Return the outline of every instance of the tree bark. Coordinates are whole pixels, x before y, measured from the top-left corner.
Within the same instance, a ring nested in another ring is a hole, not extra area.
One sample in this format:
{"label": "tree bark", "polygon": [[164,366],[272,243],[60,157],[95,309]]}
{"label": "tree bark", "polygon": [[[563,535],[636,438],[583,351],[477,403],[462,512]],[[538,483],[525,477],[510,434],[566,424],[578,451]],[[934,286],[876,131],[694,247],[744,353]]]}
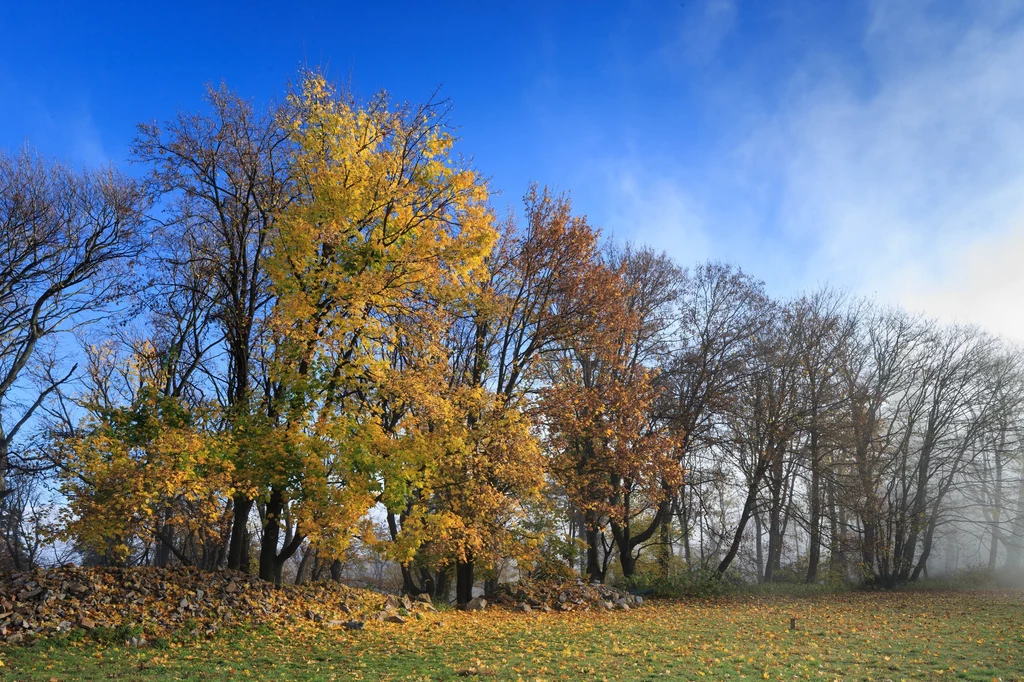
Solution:
{"label": "tree bark", "polygon": [[1021,475],[1017,495],[1016,509],[1011,539],[1007,544],[1008,549],[1005,566],[1006,570],[1012,573],[1020,573],[1024,567],[1022,563],[1024,559],[1024,475]]}
{"label": "tree bark", "polygon": [[816,430],[812,430],[810,440],[811,477],[809,494],[810,500],[810,524],[808,558],[808,568],[805,581],[808,585],[816,582],[820,558],[821,540],[821,518],[822,514],[820,462],[818,456],[818,438]]}
{"label": "tree bark", "polygon": [[450,572],[448,568],[442,567],[437,570],[434,582],[434,590],[432,596],[435,601],[441,601],[447,604],[450,598]]}
{"label": "tree bark", "polygon": [[596,527],[587,526],[585,531],[587,544],[586,561],[586,575],[589,581],[603,583],[605,579],[605,573],[603,564],[600,557],[599,534],[602,532]]}
{"label": "tree bark", "polygon": [[474,562],[470,556],[466,562],[457,562],[456,567],[456,601],[459,606],[463,606],[473,599],[472,593],[475,581],[474,574]]}
{"label": "tree bark", "polygon": [[665,521],[670,512],[670,498],[667,498],[660,503],[657,511],[651,522],[645,530],[633,536],[628,518],[622,525],[612,520],[610,523],[612,534],[619,549],[620,564],[624,577],[629,577],[635,574],[636,562],[635,549],[645,542],[649,540]]}
{"label": "tree bark", "polygon": [[156,539],[156,548],[154,560],[155,567],[164,568],[169,564],[172,553],[172,549],[167,542],[165,542],[164,538],[170,539],[174,538],[173,527],[169,524],[164,523]]}
{"label": "tree bark", "polygon": [[261,544],[259,572],[259,578],[279,585],[281,581],[282,569],[284,564],[297,550],[304,539],[303,535],[297,532],[288,540],[283,548],[278,553],[278,545],[280,538],[280,518],[284,509],[284,496],[280,489],[272,488],[270,498],[266,506],[265,518],[266,523]]}
{"label": "tree bark", "polygon": [[995,460],[995,488],[993,494],[992,514],[990,535],[991,535],[988,565],[989,571],[994,571],[997,563],[999,544],[1001,540],[1001,515],[1003,503],[1002,499],[1003,473],[1002,451],[1005,447],[1005,429],[1001,435],[999,447],[994,454]]}
{"label": "tree bark", "polygon": [[295,585],[303,585],[306,581],[306,574],[310,559],[314,552],[308,548],[303,555],[297,570],[295,580]]}
{"label": "tree bark", "polygon": [[671,512],[671,508],[674,504],[674,499],[670,504],[670,513],[666,515],[666,520],[660,525],[659,532],[660,546],[659,544],[658,562],[662,577],[668,578],[670,572],[672,556],[673,556],[673,540],[671,530],[671,520],[673,516]]}
{"label": "tree bark", "polygon": [[236,495],[233,500],[233,516],[227,563],[227,568],[233,570],[243,570],[243,563],[248,564],[247,556],[249,551],[248,542],[248,520],[253,504],[252,500],[243,495]]}
{"label": "tree bark", "polygon": [[760,483],[760,475],[748,487],[748,492],[737,528],[730,546],[726,555],[719,564],[717,571],[720,575],[725,573],[728,569],[738,552],[739,547],[742,541],[744,531],[756,505],[756,494],[757,488]]}
{"label": "tree bark", "polygon": [[689,499],[685,494],[685,485],[679,489],[679,498],[676,509],[681,531],[681,541],[683,546],[684,558],[688,568],[691,563],[690,528]]}
{"label": "tree bark", "polygon": [[765,578],[764,573],[763,538],[763,534],[762,523],[760,518],[760,514],[755,513],[753,516],[755,527],[755,553],[756,559],[757,579],[759,583],[763,583]]}
{"label": "tree bark", "polygon": [[764,582],[768,583],[773,581],[775,573],[780,566],[783,541],[782,513],[783,507],[783,499],[785,494],[784,465],[782,454],[777,452],[772,460],[771,473],[768,478],[771,498],[769,512],[768,537],[769,539],[764,576]]}

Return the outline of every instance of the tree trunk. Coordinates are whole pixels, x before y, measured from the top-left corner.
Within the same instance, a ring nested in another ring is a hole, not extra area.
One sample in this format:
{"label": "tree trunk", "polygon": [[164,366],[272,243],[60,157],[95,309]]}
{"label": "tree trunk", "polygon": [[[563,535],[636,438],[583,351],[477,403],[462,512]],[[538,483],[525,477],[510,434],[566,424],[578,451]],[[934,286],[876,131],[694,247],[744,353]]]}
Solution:
{"label": "tree trunk", "polygon": [[420,577],[422,586],[416,594],[427,594],[433,597],[435,592],[435,582],[432,574],[427,568],[420,568]]}
{"label": "tree trunk", "polygon": [[760,483],[760,477],[756,477],[757,480],[753,481],[748,487],[748,492],[741,515],[738,526],[736,530],[731,544],[727,553],[718,566],[717,571],[720,574],[724,574],[728,569],[735,557],[741,544],[745,528],[756,505],[756,495],[757,487]]}
{"label": "tree trunk", "polygon": [[1011,540],[1007,544],[1008,549],[1005,566],[1006,570],[1011,573],[1019,573],[1024,567],[1022,563],[1024,559],[1024,475],[1021,475],[1018,490],[1016,508]]}
{"label": "tree trunk", "polygon": [[[874,582],[876,571],[875,563],[876,555],[878,507],[869,454],[870,439],[874,428],[873,419],[867,419],[867,423],[856,430],[864,432],[857,434],[857,444],[854,452],[856,467],[860,485],[859,495],[863,497],[858,503],[862,529],[861,557],[862,571],[868,582]],[[863,418],[861,406],[853,400],[854,424],[859,423],[857,417]]]}
{"label": "tree trunk", "polygon": [[679,490],[679,499],[676,507],[681,533],[681,540],[683,545],[684,559],[688,568],[691,563],[690,528],[689,499],[685,494],[685,485]]}
{"label": "tree trunk", "polygon": [[840,527],[845,527],[845,523],[840,523],[836,500],[835,487],[831,475],[826,481],[826,493],[828,508],[828,517],[830,526],[829,549],[829,571],[831,579],[846,578],[845,555],[840,534]]}
{"label": "tree trunk", "polygon": [[252,554],[250,550],[252,543],[252,531],[247,527],[243,531],[241,563],[238,570],[247,575],[253,573],[251,564]]}
{"label": "tree trunk", "polygon": [[457,562],[456,567],[456,601],[459,606],[463,606],[473,599],[474,575],[474,564],[472,558],[465,562]]}
{"label": "tree trunk", "polygon": [[331,580],[335,582],[341,582],[342,577],[343,565],[341,561],[337,559],[331,562],[330,572]]}
{"label": "tree trunk", "polygon": [[449,603],[450,595],[450,573],[448,568],[441,567],[437,572],[434,582],[434,591],[432,595],[435,601],[440,601],[446,604]]}
{"label": "tree trunk", "polygon": [[657,512],[646,529],[634,535],[631,528],[627,504],[627,515],[624,523],[620,524],[613,520],[609,522],[615,542],[618,547],[621,567],[624,577],[630,577],[635,574],[636,564],[636,557],[633,552],[645,542],[649,540],[660,527],[668,519],[671,510],[670,497],[666,497],[659,505]]}
{"label": "tree trunk", "polygon": [[636,574],[636,558],[633,554],[631,549],[629,549],[629,544],[625,542],[625,550],[621,546],[619,552],[620,566],[624,577],[630,577]]}
{"label": "tree trunk", "polygon": [[896,553],[900,560],[899,567],[893,566],[893,572],[901,583],[910,579],[912,570],[915,576],[919,573],[921,569],[914,569],[914,559],[922,528],[924,527],[927,501],[928,484],[930,480],[930,456],[932,449],[930,436],[926,435],[917,466],[917,484],[909,521],[910,525],[906,541],[903,545],[902,552]]}
{"label": "tree trunk", "polygon": [[771,505],[769,511],[768,538],[768,550],[763,582],[772,582],[781,562],[781,556],[783,540],[782,533],[782,499],[783,495],[781,478],[777,482],[772,480],[771,491]]}
{"label": "tree trunk", "polygon": [[781,552],[782,539],[780,529],[781,526],[779,517],[775,510],[769,510],[768,538],[768,547],[764,575],[764,582],[769,583],[773,581]]}
{"label": "tree trunk", "polygon": [[909,577],[910,582],[916,582],[922,573],[927,577],[927,562],[929,558],[933,543],[934,524],[930,524],[928,529],[925,534],[922,544],[922,553],[912,573]]}
{"label": "tree trunk", "polygon": [[303,555],[297,570],[295,580],[295,585],[303,585],[306,581],[306,573],[309,565],[309,561],[313,554],[313,550],[311,548],[307,548]]}
{"label": "tree trunk", "polygon": [[[164,568],[169,564],[172,554],[171,548],[160,536],[156,540],[156,548],[154,560],[155,567]],[[162,528],[159,534],[164,538],[173,538],[173,527],[169,524],[163,524]]]}
{"label": "tree trunk", "polygon": [[869,582],[873,582],[875,571],[875,554],[874,549],[876,545],[876,527],[873,519],[865,519],[863,521],[862,545],[861,549],[862,553],[862,563],[864,572],[867,577]]}
{"label": "tree trunk", "polygon": [[921,555],[910,577],[910,581],[917,581],[922,572],[927,578],[927,564],[934,542],[934,535],[938,526],[939,512],[941,508],[943,498],[945,494],[945,490],[939,492],[931,510],[931,514],[924,532],[922,544],[922,550]]}
{"label": "tree trunk", "polygon": [[278,552],[278,545],[280,538],[280,519],[285,507],[283,492],[279,489],[272,487],[270,498],[266,505],[265,512],[265,527],[260,552],[259,578],[280,585],[282,576],[283,565],[297,550],[304,540],[305,536],[296,529],[293,535],[290,531],[284,547]]}
{"label": "tree trunk", "polygon": [[999,511],[994,509],[993,516],[991,523],[989,556],[988,561],[988,567],[989,571],[994,571],[996,567],[998,556],[998,548],[1001,541]]}
{"label": "tree trunk", "polygon": [[265,514],[265,523],[260,551],[259,572],[259,578],[271,582],[277,582],[277,568],[278,546],[280,535],[280,518],[283,507],[283,496],[278,490],[274,489],[266,505]]}
{"label": "tree trunk", "polygon": [[409,566],[404,564],[400,564],[400,569],[402,577],[402,594],[413,595],[419,594],[421,590],[419,588],[416,584],[413,574]]}
{"label": "tree trunk", "polygon": [[665,522],[661,524],[659,531],[659,537],[660,541],[658,559],[659,568],[662,576],[666,578],[669,576],[673,551],[673,543],[671,529],[671,523],[672,515],[670,512]]}
{"label": "tree trunk", "polygon": [[993,493],[991,528],[991,540],[988,563],[988,571],[995,571],[998,557],[998,550],[1001,539],[1000,525],[1003,502],[1002,497],[1002,489],[1003,485],[1002,476],[1003,472],[1002,453],[1005,446],[1005,429],[1001,435],[999,447],[995,453],[995,489]]}
{"label": "tree trunk", "polygon": [[818,435],[816,429],[811,431],[810,442],[811,477],[809,494],[810,498],[810,526],[808,556],[808,568],[805,581],[808,585],[816,582],[820,558],[822,502],[821,497],[821,466],[818,453]]}
{"label": "tree trunk", "polygon": [[587,527],[585,531],[587,544],[586,563],[586,570],[585,574],[590,582],[596,582],[603,583],[605,579],[605,575],[604,566],[601,560],[599,541],[600,530],[596,528]]}
{"label": "tree trunk", "polygon": [[236,495],[233,500],[233,516],[227,563],[227,568],[233,570],[243,570],[243,562],[247,567],[249,550],[248,543],[248,520],[254,501],[242,495]]}
{"label": "tree trunk", "polygon": [[760,514],[753,514],[755,529],[755,549],[756,559],[757,579],[759,583],[764,582],[764,568],[763,545],[763,534],[762,523],[760,518]]}

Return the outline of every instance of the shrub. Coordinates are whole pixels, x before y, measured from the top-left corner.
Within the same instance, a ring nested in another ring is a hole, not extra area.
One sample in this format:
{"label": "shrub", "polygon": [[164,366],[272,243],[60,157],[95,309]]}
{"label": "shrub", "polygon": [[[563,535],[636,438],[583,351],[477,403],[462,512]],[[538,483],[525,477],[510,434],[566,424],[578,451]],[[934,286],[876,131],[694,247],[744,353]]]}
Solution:
{"label": "shrub", "polygon": [[710,569],[691,569],[689,570],[673,571],[666,575],[655,570],[642,570],[620,582],[623,587],[636,594],[657,597],[708,597],[720,595],[732,591],[732,584],[730,578],[721,576],[717,571]]}

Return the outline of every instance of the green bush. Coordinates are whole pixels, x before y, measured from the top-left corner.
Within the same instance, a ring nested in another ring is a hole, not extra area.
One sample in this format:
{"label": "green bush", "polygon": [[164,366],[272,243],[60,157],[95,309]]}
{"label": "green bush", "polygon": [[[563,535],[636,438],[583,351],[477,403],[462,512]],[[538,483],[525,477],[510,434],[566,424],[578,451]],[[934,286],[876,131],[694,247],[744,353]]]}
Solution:
{"label": "green bush", "polygon": [[854,586],[832,575],[827,566],[822,567],[823,580],[812,584],[805,584],[806,564],[783,567],[771,583],[750,582],[737,571],[731,570],[722,575],[712,568],[689,567],[680,557],[672,557],[667,567],[653,556],[643,556],[638,560],[636,574],[626,579],[611,573],[612,582],[635,593],[655,597],[710,597],[729,594],[734,595],[748,594],[752,595],[797,597],[831,594],[850,591]]}
{"label": "green bush", "polygon": [[667,576],[655,570],[640,570],[635,574],[622,580],[620,584],[631,592],[654,597],[711,597],[731,592],[731,582],[729,578],[719,575],[717,571],[708,569],[690,569],[692,570],[672,571]]}

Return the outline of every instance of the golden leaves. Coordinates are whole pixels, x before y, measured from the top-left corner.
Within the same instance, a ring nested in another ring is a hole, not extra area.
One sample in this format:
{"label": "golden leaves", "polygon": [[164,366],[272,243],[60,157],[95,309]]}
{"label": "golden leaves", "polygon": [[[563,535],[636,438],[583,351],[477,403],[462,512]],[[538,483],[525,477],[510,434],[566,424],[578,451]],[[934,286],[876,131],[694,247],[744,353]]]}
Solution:
{"label": "golden leaves", "polygon": [[61,491],[68,500],[61,513],[63,539],[76,538],[81,544],[112,555],[113,560],[125,560],[135,539],[148,544],[166,525],[174,525],[188,532],[220,534],[230,519],[224,503],[234,493],[233,445],[229,436],[204,429],[202,423],[211,416],[199,410],[188,410],[178,401],[144,386],[131,406],[98,412],[82,428],[84,434],[64,442],[65,460],[60,472]]}
{"label": "golden leaves", "polygon": [[[443,103],[432,102],[421,107],[393,106],[383,93],[361,105],[341,95],[318,73],[308,73],[289,101],[289,128],[296,146],[292,161],[302,197],[279,217],[273,257],[268,266],[278,298],[272,323],[277,334],[274,375],[288,397],[275,407],[280,417],[272,429],[288,431],[285,450],[293,454],[284,470],[293,511],[311,542],[337,556],[359,525],[358,521],[378,500],[394,511],[405,507],[413,488],[428,496],[437,483],[433,474],[442,453],[461,446],[457,415],[446,390],[446,351],[438,341],[443,336],[447,304],[472,290],[469,273],[482,265],[496,238],[485,182],[452,154],[455,139],[444,117]],[[426,519],[421,506],[409,521],[409,527],[436,530],[450,524],[450,518]],[[393,548],[393,557],[410,559],[423,538],[412,535]]]}

